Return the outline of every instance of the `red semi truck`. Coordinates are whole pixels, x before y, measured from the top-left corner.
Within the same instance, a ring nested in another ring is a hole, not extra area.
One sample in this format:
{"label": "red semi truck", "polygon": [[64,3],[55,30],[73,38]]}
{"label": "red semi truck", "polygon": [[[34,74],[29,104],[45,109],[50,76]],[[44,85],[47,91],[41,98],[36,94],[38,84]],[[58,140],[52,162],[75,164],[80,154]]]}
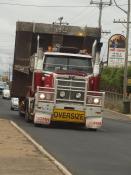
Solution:
{"label": "red semi truck", "polygon": [[[83,126],[83,127],[96,129],[102,127],[102,113],[104,105],[104,99],[105,93],[99,90],[100,76],[99,69],[101,44],[100,42],[100,30],[97,28],[87,28],[83,29],[77,26],[68,26],[68,31],[64,32],[56,32],[52,24],[31,23],[23,22],[17,22],[16,29],[16,35],[14,59],[11,96],[19,98],[19,113],[24,115],[26,122],[33,121],[35,125],[42,124],[46,126],[57,123],[61,124],[63,123]],[[59,26],[55,26],[55,29],[59,28]]]}

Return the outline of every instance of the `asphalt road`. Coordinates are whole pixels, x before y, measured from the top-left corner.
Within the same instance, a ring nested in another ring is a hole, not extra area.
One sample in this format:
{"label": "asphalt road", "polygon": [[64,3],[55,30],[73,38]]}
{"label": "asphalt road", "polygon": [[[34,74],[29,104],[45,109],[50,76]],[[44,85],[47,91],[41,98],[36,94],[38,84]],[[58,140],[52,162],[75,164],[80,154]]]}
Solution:
{"label": "asphalt road", "polygon": [[[6,118],[10,119],[14,121],[23,129],[29,134],[50,153],[70,171],[74,175],[131,175],[131,122],[123,121],[118,120],[104,119],[104,124],[102,128],[96,132],[92,131],[75,129],[71,128],[54,128],[34,127],[34,125],[30,123],[26,123],[23,118],[18,116],[18,111],[10,111],[10,101],[6,100],[0,99],[0,115],[2,118]],[[114,115],[110,113],[106,113],[106,115]]]}

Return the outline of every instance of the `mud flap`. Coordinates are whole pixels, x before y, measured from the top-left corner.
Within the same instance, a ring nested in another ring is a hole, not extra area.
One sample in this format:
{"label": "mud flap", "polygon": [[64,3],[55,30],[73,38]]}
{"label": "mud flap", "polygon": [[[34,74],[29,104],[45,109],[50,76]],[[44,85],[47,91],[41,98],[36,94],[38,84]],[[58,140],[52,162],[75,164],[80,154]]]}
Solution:
{"label": "mud flap", "polygon": [[86,128],[91,128],[96,129],[101,127],[102,125],[102,117],[98,117],[100,118],[96,117],[98,118],[92,117],[88,118],[86,118]]}
{"label": "mud flap", "polygon": [[47,114],[43,114],[43,113],[36,112],[34,118],[34,124],[40,124],[49,125],[51,121],[51,115]]}

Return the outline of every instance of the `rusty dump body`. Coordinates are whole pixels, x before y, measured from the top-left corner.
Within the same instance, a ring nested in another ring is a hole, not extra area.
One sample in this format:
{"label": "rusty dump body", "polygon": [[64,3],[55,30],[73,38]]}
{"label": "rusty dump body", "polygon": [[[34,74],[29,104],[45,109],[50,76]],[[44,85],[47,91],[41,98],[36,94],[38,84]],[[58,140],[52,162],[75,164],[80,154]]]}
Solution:
{"label": "rusty dump body", "polygon": [[89,28],[87,27],[83,28],[76,26],[63,26],[63,31],[60,31],[60,26],[51,24],[36,23],[26,22],[17,22],[16,25],[16,30],[15,47],[14,56],[13,75],[11,93],[12,98],[13,97],[24,97],[26,96],[27,88],[32,85],[32,73],[29,68],[30,64],[30,58],[33,54],[37,52],[37,38],[39,34],[39,48],[43,48],[43,52],[47,50],[48,46],[54,46],[57,44],[68,47],[76,47],[79,49],[87,49],[88,54],[91,54],[93,42],[96,40],[99,41],[100,39],[100,29],[98,28]]}

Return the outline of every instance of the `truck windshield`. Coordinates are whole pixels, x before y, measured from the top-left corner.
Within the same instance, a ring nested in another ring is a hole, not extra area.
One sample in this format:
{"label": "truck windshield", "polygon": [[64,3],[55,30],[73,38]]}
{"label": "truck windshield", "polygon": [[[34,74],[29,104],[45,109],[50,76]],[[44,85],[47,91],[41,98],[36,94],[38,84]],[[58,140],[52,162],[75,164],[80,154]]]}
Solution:
{"label": "truck windshield", "polygon": [[46,55],[44,62],[43,68],[45,72],[46,71],[53,72],[59,70],[68,70],[66,71],[71,70],[80,71],[88,73],[92,73],[93,69],[92,68],[92,63],[91,58],[79,57],[72,56],[54,55]]}

